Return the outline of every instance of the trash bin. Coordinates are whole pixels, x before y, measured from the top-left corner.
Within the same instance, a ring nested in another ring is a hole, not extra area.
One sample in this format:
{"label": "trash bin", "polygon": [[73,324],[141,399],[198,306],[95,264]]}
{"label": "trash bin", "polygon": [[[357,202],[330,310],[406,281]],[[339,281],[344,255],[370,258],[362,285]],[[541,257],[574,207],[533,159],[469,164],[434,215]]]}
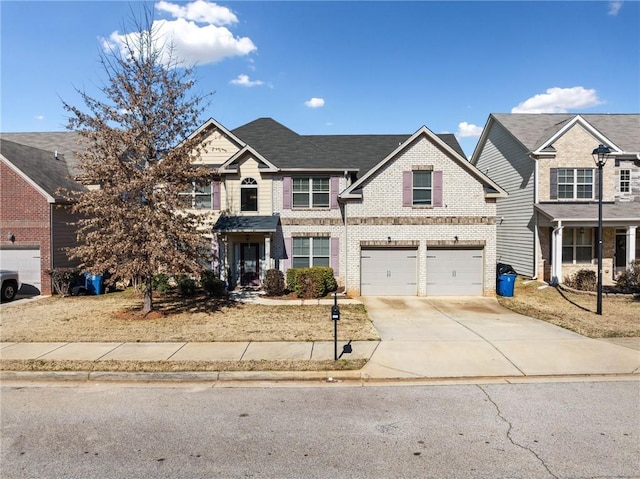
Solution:
{"label": "trash bin", "polygon": [[511,274],[505,273],[499,275],[497,279],[497,294],[501,296],[508,297],[512,297],[514,294],[514,289],[516,274]]}
{"label": "trash bin", "polygon": [[87,294],[98,295],[102,294],[102,286],[103,280],[102,275],[91,275],[87,273],[85,276],[85,287]]}

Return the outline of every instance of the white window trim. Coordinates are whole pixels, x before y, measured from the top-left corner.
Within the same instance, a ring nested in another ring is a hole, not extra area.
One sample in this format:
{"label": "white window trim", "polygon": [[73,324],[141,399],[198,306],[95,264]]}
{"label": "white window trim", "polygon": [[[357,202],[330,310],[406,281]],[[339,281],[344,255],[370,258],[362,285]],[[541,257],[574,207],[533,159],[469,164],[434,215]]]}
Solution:
{"label": "white window trim", "polygon": [[[259,212],[258,183],[253,177],[249,177],[243,179],[240,186],[241,190],[240,206],[242,212]],[[249,210],[242,209],[242,190],[247,190],[249,189],[255,189],[256,195],[256,208]]]}
{"label": "white window trim", "polygon": [[[558,178],[557,183],[558,195],[557,193],[558,200],[583,200],[594,199],[595,195],[595,176],[593,168],[558,168]],[[591,171],[591,183],[578,182],[578,171]],[[591,185],[591,196],[587,197],[578,197],[578,186],[583,186],[586,185]],[[571,183],[563,182],[560,181],[561,171],[572,171],[573,175]],[[571,185],[573,195],[570,197],[561,196],[560,187],[566,185]]]}
{"label": "white window trim", "polygon": [[[631,193],[631,169],[619,169],[619,192],[623,194]],[[623,173],[626,173],[626,177],[623,181]],[[626,189],[624,191],[622,186],[625,185]]]}
{"label": "white window trim", "polygon": [[[190,197],[191,201],[190,209],[205,210],[209,210],[213,209],[213,187],[211,182],[206,183],[203,185],[199,185],[196,181],[192,181],[190,191],[186,192],[187,191],[179,193],[180,196],[185,197]],[[209,198],[209,207],[198,207],[197,198],[200,197],[206,197],[207,195]],[[196,191],[199,187],[208,188],[210,191],[204,193]]]}
{"label": "white window trim", "polygon": [[[581,262],[576,262],[577,254],[577,250],[581,248],[585,249],[589,248],[590,252],[590,258],[593,258],[594,251],[593,238],[594,240],[593,231],[591,228],[584,228],[585,232],[589,229],[591,236],[591,245],[581,245],[577,244],[577,236],[581,228],[565,228],[563,234],[563,239],[572,233],[571,240],[571,244],[569,245],[561,244],[562,260],[562,264],[569,265],[581,265],[592,264],[592,260]],[[572,255],[571,260],[566,260],[564,257],[564,249],[571,247],[572,249]]]}
{"label": "white window trim", "polygon": [[[292,238],[292,243],[291,248],[292,258],[291,263],[292,267],[300,268],[301,267],[311,267],[315,266],[315,258],[327,258],[327,266],[331,266],[331,242],[329,237],[301,236],[297,236]],[[313,243],[318,240],[322,240],[327,241],[328,245],[328,255],[313,255]],[[309,248],[308,255],[295,255],[295,242],[300,239],[304,240],[305,239],[309,240]],[[296,258],[308,258],[307,266],[294,266]]]}
{"label": "white window trim", "polygon": [[[434,198],[434,193],[433,182],[434,180],[432,170],[420,170],[412,169],[412,206],[417,207],[422,207],[433,206]],[[429,187],[415,186],[415,181],[414,181],[416,173],[421,174],[429,174],[431,178],[431,186]],[[424,202],[416,202],[414,194],[415,190],[426,191],[431,191],[430,200],[428,203]]]}
{"label": "white window trim", "polygon": [[[292,209],[329,209],[331,205],[331,181],[330,177],[293,177],[291,187],[291,203]],[[326,205],[314,205],[313,200],[314,193],[327,194],[327,201]],[[296,180],[308,180],[308,191],[295,191],[295,184]],[[314,191],[314,181],[318,180],[323,180],[327,181],[327,191]],[[307,194],[307,206],[296,206],[295,201],[296,196],[301,196]]]}

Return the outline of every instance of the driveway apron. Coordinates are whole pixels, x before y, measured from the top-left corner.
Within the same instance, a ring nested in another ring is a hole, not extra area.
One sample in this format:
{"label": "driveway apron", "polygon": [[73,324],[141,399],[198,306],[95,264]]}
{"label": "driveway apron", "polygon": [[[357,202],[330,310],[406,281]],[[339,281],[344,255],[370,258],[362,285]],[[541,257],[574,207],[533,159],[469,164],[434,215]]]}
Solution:
{"label": "driveway apron", "polygon": [[382,340],[362,373],[369,378],[431,378],[536,376],[585,374],[627,374],[640,372],[640,352],[620,346],[588,338],[545,322],[517,314],[499,305],[495,298],[473,297],[363,297],[363,301],[370,317]]}

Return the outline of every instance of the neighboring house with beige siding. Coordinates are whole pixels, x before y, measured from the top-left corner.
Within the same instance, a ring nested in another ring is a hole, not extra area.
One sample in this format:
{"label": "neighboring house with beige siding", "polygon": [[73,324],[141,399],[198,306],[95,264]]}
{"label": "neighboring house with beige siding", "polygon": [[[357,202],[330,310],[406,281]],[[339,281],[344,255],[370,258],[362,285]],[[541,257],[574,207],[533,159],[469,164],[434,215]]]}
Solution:
{"label": "neighboring house with beige siding", "polygon": [[597,269],[598,171],[591,152],[601,144],[610,147],[611,153],[603,171],[603,280],[611,285],[617,275],[640,255],[640,114],[491,114],[472,157],[472,163],[507,191],[509,196],[498,200],[497,253],[499,262],[511,264],[518,273],[556,283],[581,269]]}

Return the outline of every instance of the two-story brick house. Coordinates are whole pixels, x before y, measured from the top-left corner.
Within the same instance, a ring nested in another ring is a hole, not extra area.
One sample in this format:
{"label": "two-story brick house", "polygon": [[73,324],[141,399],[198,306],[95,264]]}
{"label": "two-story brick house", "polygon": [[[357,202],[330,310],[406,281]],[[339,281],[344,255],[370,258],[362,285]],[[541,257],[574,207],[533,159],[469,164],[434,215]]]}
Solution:
{"label": "two-story brick house", "polygon": [[496,199],[505,195],[503,190],[468,162],[452,134],[435,135],[424,126],[412,135],[300,135],[271,119],[263,118],[230,131],[211,119],[199,131],[209,131],[201,161],[218,168],[221,180],[210,185],[211,199],[204,202],[220,214],[213,227],[213,248],[219,259],[214,266],[231,285],[258,285],[266,269],[321,265],[332,267],[340,284],[353,294],[370,295],[491,295],[495,290],[495,231]]}
{"label": "two-story brick house", "polygon": [[498,200],[497,252],[499,261],[511,264],[519,274],[559,283],[579,269],[597,269],[598,171],[591,152],[602,143],[612,151],[603,169],[603,281],[610,284],[640,253],[640,114],[491,114],[472,157],[472,163],[506,190],[509,196]]}
{"label": "two-story brick house", "polygon": [[[212,119],[205,122],[195,133],[205,133],[204,150],[197,161],[216,170],[218,179],[208,184],[194,184],[191,190],[184,192],[184,205],[204,217],[203,234],[210,237],[215,260],[210,266],[231,286],[259,286],[267,269],[313,266],[331,266],[340,284],[353,295],[487,295],[495,292],[495,269],[496,199],[505,196],[505,191],[467,161],[454,135],[433,133],[424,126],[413,134],[387,135],[300,135],[271,119],[263,118],[231,130]],[[61,139],[67,139],[54,166],[65,171],[74,169],[73,155],[66,150],[75,133],[41,134],[3,134],[14,142],[41,148],[61,144]],[[26,156],[25,161],[33,166],[20,170],[24,180],[38,175],[39,166],[54,158],[54,153],[47,150],[41,155]],[[31,222],[26,210],[22,219],[13,217],[11,226]],[[54,186],[56,176],[51,176],[47,189],[52,192],[64,182]],[[64,237],[50,240],[60,245],[71,240],[66,232]],[[51,261],[44,261],[41,273],[44,281],[44,270],[52,267]],[[42,232],[50,236],[58,230]],[[8,199],[3,195],[3,210]],[[8,224],[3,217],[3,232]],[[40,251],[50,247],[42,243]]]}

